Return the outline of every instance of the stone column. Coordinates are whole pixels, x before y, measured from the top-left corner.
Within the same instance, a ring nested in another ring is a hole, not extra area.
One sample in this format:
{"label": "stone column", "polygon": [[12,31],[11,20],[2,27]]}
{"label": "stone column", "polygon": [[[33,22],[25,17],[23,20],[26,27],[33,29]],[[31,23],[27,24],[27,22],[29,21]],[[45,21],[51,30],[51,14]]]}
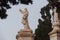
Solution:
{"label": "stone column", "polygon": [[55,6],[54,10],[54,14],[53,25],[52,24],[53,30],[49,33],[50,37],[50,40],[60,40],[60,24],[58,14],[56,11],[57,8]]}

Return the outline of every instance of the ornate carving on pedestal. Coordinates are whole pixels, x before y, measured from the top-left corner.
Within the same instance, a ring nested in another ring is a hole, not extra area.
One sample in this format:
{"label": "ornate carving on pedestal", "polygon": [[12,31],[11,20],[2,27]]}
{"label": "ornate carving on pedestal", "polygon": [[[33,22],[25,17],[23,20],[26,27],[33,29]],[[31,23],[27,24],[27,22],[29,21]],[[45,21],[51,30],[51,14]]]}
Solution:
{"label": "ornate carving on pedestal", "polygon": [[60,24],[58,14],[56,11],[57,8],[55,6],[54,10],[54,14],[53,25],[52,24],[53,30],[49,33],[50,37],[50,40],[60,40]]}
{"label": "ornate carving on pedestal", "polygon": [[26,39],[29,37],[31,38],[31,40],[33,39],[33,34],[32,30],[23,30],[23,29],[19,31],[16,37],[16,39],[19,39],[21,36],[22,40],[24,36]]}
{"label": "ornate carving on pedestal", "polygon": [[28,11],[26,7],[24,10],[18,10],[23,14],[22,21],[23,26],[24,24],[24,29],[21,29],[16,36],[16,39],[19,40],[34,40],[34,36],[32,31],[29,26],[28,21]]}

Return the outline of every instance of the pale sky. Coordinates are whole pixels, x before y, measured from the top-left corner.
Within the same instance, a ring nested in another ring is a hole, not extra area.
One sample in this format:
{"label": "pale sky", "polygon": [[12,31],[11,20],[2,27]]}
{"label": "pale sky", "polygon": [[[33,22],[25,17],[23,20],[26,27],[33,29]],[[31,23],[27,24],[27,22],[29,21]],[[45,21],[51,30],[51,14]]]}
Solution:
{"label": "pale sky", "polygon": [[16,40],[16,36],[17,32],[21,29],[23,29],[24,26],[23,25],[21,22],[22,16],[23,16],[19,11],[19,9],[22,9],[27,8],[29,12],[29,16],[28,19],[31,30],[32,28],[33,33],[37,27],[38,23],[38,19],[41,18],[40,11],[41,8],[47,4],[47,1],[45,0],[33,0],[33,4],[31,5],[27,5],[21,4],[13,6],[11,4],[12,8],[7,11],[8,16],[7,19],[6,19],[1,20],[0,18],[0,40]]}

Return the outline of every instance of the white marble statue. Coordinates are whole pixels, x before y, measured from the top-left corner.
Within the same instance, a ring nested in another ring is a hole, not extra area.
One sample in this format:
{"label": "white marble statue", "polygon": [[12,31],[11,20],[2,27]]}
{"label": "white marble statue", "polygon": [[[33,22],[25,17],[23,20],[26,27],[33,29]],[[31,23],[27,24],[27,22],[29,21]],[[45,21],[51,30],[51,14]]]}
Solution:
{"label": "white marble statue", "polygon": [[20,10],[22,9],[18,10],[23,14],[22,21],[23,26],[24,24],[24,29],[29,29],[28,18],[28,13],[29,13],[26,7],[24,10]]}

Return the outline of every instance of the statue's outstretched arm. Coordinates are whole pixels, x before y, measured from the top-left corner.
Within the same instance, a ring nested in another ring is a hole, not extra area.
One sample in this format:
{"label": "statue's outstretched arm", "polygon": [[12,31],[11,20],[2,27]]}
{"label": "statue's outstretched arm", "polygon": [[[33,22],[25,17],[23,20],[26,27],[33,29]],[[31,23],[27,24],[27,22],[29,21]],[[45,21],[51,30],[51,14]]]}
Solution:
{"label": "statue's outstretched arm", "polygon": [[20,8],[19,10],[23,15],[23,12]]}

